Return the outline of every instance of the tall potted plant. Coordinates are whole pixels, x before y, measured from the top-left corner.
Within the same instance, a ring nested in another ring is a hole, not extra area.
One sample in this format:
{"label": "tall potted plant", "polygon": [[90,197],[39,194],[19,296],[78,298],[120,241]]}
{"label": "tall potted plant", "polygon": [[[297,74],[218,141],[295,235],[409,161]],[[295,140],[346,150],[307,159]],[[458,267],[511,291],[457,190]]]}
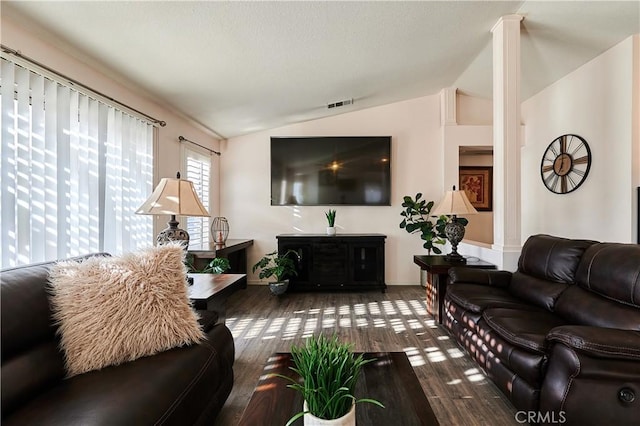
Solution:
{"label": "tall potted plant", "polygon": [[300,392],[304,398],[303,409],[289,420],[286,426],[293,424],[299,417],[304,417],[304,424],[317,426],[326,425],[355,425],[355,404],[363,402],[372,403],[384,409],[383,404],[376,400],[367,398],[356,399],[354,395],[355,388],[362,367],[375,359],[365,360],[362,354],[356,356],[352,351],[352,344],[340,343],[336,335],[329,339],[321,335],[307,339],[304,345],[291,347],[291,354],[294,366],[290,368],[301,376],[302,383],[290,377],[277,375],[291,382],[288,387]]}
{"label": "tall potted plant", "polygon": [[288,250],[285,254],[280,254],[276,251],[267,254],[251,267],[254,273],[260,268],[259,279],[267,279],[273,277],[275,281],[269,281],[269,287],[273,295],[280,295],[287,291],[289,283],[288,277],[297,276],[296,263],[293,259],[300,260],[300,257],[296,251],[292,250]]}
{"label": "tall potted plant", "polygon": [[444,229],[449,219],[447,216],[440,216],[433,222],[430,217],[430,213],[434,205],[434,201],[427,201],[422,198],[422,193],[417,193],[414,200],[411,196],[404,196],[402,206],[405,209],[400,213],[403,219],[399,225],[401,229],[405,229],[408,233],[420,233],[421,238],[424,242],[423,246],[430,255],[432,251],[437,254],[443,253],[437,245],[444,245],[446,242],[446,237]]}

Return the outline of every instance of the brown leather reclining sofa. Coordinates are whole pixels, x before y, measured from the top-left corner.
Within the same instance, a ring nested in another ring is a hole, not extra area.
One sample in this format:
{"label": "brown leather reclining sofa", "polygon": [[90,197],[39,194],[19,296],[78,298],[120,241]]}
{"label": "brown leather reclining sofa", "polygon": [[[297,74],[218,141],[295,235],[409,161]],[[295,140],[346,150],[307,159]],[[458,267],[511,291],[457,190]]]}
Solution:
{"label": "brown leather reclining sofa", "polygon": [[532,423],[576,425],[613,425],[640,424],[640,245],[564,239],[546,235],[537,235],[529,238],[523,247],[516,273],[455,267],[450,270],[450,282],[445,299],[446,314],[445,325],[458,342],[463,346],[519,411],[517,421],[527,420]]}
{"label": "brown leather reclining sofa", "polygon": [[233,384],[234,341],[226,325],[217,322],[217,314],[213,312],[199,311],[207,339],[200,344],[170,350],[123,364],[66,378],[63,355],[59,349],[46,290],[49,269],[54,263],[44,263],[6,270],[0,272],[1,328],[1,405],[3,425],[31,425],[35,424],[58,425],[176,425],[211,424],[227,399]]}

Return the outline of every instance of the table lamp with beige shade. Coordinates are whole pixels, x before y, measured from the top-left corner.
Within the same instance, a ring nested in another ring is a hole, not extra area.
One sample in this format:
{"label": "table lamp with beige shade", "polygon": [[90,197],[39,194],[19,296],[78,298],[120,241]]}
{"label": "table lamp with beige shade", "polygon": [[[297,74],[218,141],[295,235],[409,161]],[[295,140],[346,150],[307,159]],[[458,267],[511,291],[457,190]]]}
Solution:
{"label": "table lamp with beige shade", "polygon": [[156,240],[158,244],[170,242],[179,242],[183,244],[186,250],[189,244],[189,235],[187,231],[179,228],[176,216],[191,216],[208,217],[210,215],[200,200],[193,184],[191,181],[180,178],[180,173],[178,172],[175,178],[162,178],[157,186],[151,195],[136,212],[136,214],[157,215],[170,215],[171,217],[168,223],[168,227],[159,233]]}
{"label": "table lamp with beige shade", "polygon": [[469,200],[464,190],[456,190],[454,185],[453,190],[447,191],[441,200],[431,212],[431,215],[438,217],[442,215],[452,216],[450,220],[445,227],[445,235],[450,242],[452,247],[452,252],[444,256],[446,260],[452,262],[466,263],[466,259],[456,251],[459,243],[463,238],[465,233],[465,225],[467,221],[461,222],[457,216],[462,215],[476,214],[478,213]]}

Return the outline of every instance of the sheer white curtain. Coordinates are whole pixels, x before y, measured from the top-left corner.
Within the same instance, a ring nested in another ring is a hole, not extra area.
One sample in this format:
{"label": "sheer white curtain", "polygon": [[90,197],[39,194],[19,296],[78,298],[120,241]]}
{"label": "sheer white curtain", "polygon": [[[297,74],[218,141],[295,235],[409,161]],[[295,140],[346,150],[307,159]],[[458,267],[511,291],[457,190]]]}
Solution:
{"label": "sheer white curtain", "polygon": [[64,258],[96,251],[105,251],[116,254],[151,245],[153,238],[152,219],[147,216],[134,215],[134,211],[143,203],[152,190],[154,129],[152,125],[12,62],[2,57],[0,67],[1,138],[0,151],[0,223],[2,243],[0,254],[3,268],[16,265]]}
{"label": "sheer white curtain", "polygon": [[[210,205],[211,154],[206,151],[195,148],[190,148],[183,144],[182,149],[183,165],[187,175],[182,177],[192,181],[199,197],[207,211],[211,212]],[[186,220],[186,229],[190,236],[190,245],[194,246],[202,244],[208,244],[210,240],[210,228],[209,217],[188,217],[181,220]]]}

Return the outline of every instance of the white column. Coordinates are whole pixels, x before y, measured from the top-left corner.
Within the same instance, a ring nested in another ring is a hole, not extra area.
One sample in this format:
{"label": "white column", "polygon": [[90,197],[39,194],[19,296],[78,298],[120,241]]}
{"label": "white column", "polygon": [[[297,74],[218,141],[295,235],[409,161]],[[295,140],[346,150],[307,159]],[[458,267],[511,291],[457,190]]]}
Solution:
{"label": "white column", "polygon": [[520,168],[521,137],[520,128],[521,117],[520,94],[520,23],[523,17],[515,14],[501,17],[492,30],[493,36],[493,134],[494,156],[494,238],[493,249],[502,253],[502,268],[515,271],[521,246],[521,207]]}
{"label": "white column", "polygon": [[443,88],[440,94],[441,100],[441,126],[452,125],[457,125],[457,100],[456,96],[458,88],[454,87]]}

